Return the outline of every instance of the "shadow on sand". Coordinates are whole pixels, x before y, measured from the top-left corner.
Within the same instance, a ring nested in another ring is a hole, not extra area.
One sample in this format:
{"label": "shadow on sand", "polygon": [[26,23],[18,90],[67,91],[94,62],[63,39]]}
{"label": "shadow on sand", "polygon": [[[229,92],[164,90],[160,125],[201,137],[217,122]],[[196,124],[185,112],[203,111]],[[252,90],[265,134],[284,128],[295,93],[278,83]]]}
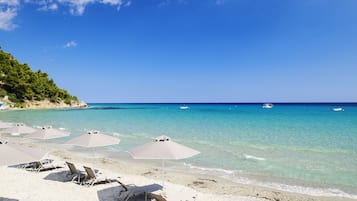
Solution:
{"label": "shadow on sand", "polygon": [[14,199],[10,198],[0,197],[0,201],[20,201],[18,199]]}
{"label": "shadow on sand", "polygon": [[[134,193],[132,194],[137,194],[137,196],[134,196],[128,200],[132,201],[144,201],[145,199],[144,193],[147,192],[154,192],[162,189],[163,188],[161,185],[157,184],[150,184],[152,185],[140,186],[127,185],[125,186],[129,189],[127,190]],[[122,201],[125,199],[120,196],[120,192],[124,190],[122,186],[118,186],[116,187],[112,187],[101,190],[97,192],[98,197],[99,201]]]}
{"label": "shadow on sand", "polygon": [[70,182],[71,180],[71,178],[68,173],[70,172],[68,171],[61,171],[59,172],[52,172],[45,177],[44,178],[45,180],[49,180],[61,182]]}

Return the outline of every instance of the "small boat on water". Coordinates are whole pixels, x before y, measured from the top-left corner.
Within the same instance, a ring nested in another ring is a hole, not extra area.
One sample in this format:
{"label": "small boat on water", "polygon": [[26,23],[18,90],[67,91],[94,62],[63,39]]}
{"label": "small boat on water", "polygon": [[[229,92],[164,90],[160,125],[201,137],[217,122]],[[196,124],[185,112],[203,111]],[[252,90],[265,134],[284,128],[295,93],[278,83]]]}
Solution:
{"label": "small boat on water", "polygon": [[340,107],[336,108],[331,109],[335,112],[345,111],[344,110],[344,109]]}
{"label": "small boat on water", "polygon": [[275,106],[271,103],[267,103],[263,104],[262,108],[266,109],[270,109],[274,107]]}
{"label": "small boat on water", "polygon": [[181,110],[185,110],[189,109],[189,107],[185,105],[181,106],[180,107]]}

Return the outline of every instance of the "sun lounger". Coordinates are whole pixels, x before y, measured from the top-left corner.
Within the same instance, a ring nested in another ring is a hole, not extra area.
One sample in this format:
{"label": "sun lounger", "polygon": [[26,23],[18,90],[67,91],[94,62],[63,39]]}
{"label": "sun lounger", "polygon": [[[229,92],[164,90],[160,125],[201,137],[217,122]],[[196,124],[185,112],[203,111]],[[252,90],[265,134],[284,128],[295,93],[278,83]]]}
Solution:
{"label": "sun lounger", "polygon": [[59,166],[53,162],[54,161],[48,162],[36,161],[35,164],[36,164],[35,169],[36,172],[44,171],[48,170],[57,169],[55,168],[59,168],[62,166]]}
{"label": "sun lounger", "polygon": [[92,186],[97,183],[106,182],[110,182],[110,181],[106,176],[99,172],[97,172],[92,168],[85,166],[83,166],[87,174],[84,182],[83,183],[83,184],[88,186]]}
{"label": "sun lounger", "polygon": [[[87,174],[85,180],[80,184],[88,186],[92,186],[95,184],[103,183],[107,183],[116,182],[122,185],[124,185],[117,179],[109,178],[104,174],[98,170],[96,169],[91,168],[86,166],[83,166]],[[121,177],[116,177],[119,178]]]}
{"label": "sun lounger", "polygon": [[167,201],[163,196],[156,194],[152,193],[148,193],[148,198],[152,200],[153,199],[156,201]]}
{"label": "sun lounger", "polygon": [[66,162],[67,165],[70,171],[69,176],[71,176],[71,181],[76,181],[74,182],[80,183],[84,180],[85,176],[85,173],[82,171],[78,170],[74,164],[69,162]]}
{"label": "sun lounger", "polygon": [[145,192],[141,192],[143,193],[131,195],[125,199],[119,199],[119,201],[168,201],[162,196],[157,194]]}
{"label": "sun lounger", "polygon": [[0,144],[6,144],[9,143],[5,140],[0,138]]}
{"label": "sun lounger", "polygon": [[166,200],[163,196],[156,194],[150,192],[152,191],[147,188],[143,187],[138,187],[134,185],[127,186],[121,183],[120,184],[122,188],[122,189],[119,193],[119,201],[123,201],[142,200],[149,201],[153,200],[158,201],[166,201]]}
{"label": "sun lounger", "polygon": [[54,162],[54,160],[48,159],[44,159],[46,160],[37,161],[30,163],[25,168],[26,170],[38,172],[43,171],[50,170],[58,168],[59,168],[63,167],[59,165]]}

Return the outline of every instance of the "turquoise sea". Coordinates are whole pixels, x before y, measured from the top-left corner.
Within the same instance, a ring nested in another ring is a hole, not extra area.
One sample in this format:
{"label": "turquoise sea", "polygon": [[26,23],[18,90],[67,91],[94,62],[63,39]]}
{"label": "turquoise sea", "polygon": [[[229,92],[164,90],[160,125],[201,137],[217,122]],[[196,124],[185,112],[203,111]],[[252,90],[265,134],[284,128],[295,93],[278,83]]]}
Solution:
{"label": "turquoise sea", "polygon": [[[296,192],[301,192],[313,195],[331,195],[348,197],[357,199],[357,104],[275,104],[273,109],[263,109],[261,104],[186,104],[190,108],[186,110],[180,110],[181,104],[89,104],[89,109],[56,110],[4,111],[0,112],[0,120],[11,122],[23,122],[32,126],[51,125],[71,131],[71,136],[66,138],[52,141],[54,143],[61,143],[92,129],[99,130],[104,133],[120,137],[121,144],[105,148],[105,152],[122,153],[117,155],[124,156],[123,151],[146,142],[157,136],[164,134],[169,136],[175,141],[198,150],[202,153],[190,159],[168,162],[169,167],[217,175],[241,183],[248,183]],[[342,107],[345,111],[337,112],[333,111],[333,107]]]}

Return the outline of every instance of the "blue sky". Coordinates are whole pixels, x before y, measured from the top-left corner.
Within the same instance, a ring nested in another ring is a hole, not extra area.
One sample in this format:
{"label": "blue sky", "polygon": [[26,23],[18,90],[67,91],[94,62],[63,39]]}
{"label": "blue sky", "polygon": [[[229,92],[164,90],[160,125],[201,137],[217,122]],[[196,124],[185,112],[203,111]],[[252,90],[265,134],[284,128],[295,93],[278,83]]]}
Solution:
{"label": "blue sky", "polygon": [[23,63],[27,63],[35,70],[39,69],[49,73],[59,86],[66,89],[71,93],[88,102],[292,102],[304,102],[357,101],[357,1],[351,0],[338,1],[324,0],[133,0],[0,0],[0,44],[3,50],[10,52]]}

